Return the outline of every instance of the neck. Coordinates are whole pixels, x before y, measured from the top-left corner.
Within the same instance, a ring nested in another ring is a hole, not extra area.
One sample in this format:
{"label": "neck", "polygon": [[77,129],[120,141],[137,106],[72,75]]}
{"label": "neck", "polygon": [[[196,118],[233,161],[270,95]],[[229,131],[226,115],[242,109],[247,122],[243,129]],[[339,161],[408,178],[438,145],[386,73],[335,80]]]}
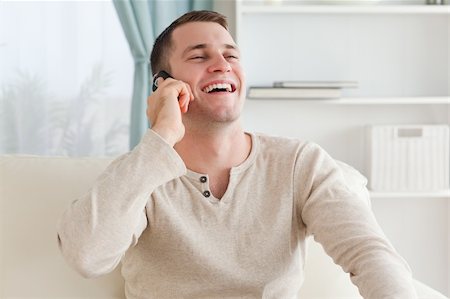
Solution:
{"label": "neck", "polygon": [[208,173],[227,170],[242,163],[249,155],[251,147],[251,139],[243,130],[239,123],[237,123],[219,128],[204,128],[200,129],[186,128],[186,132],[182,140],[178,143],[174,147],[185,163],[187,168],[193,171],[201,173]]}

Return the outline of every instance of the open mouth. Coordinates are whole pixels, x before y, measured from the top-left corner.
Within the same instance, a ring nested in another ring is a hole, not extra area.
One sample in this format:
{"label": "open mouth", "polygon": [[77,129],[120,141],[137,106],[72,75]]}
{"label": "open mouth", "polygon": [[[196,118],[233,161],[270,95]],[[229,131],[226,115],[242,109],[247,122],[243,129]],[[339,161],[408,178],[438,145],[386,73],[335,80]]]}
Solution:
{"label": "open mouth", "polygon": [[233,84],[227,83],[219,83],[215,84],[211,84],[203,88],[202,91],[206,93],[211,93],[226,92],[233,93],[236,89],[236,88]]}

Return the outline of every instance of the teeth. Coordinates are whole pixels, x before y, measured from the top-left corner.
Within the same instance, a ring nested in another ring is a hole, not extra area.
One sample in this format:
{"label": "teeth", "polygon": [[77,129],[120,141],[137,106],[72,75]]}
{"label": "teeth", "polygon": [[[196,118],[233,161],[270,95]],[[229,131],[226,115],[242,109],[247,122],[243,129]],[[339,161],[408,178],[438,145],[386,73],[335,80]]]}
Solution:
{"label": "teeth", "polygon": [[231,84],[227,83],[221,83],[219,84],[212,84],[208,86],[203,89],[204,92],[208,93],[214,89],[225,89],[229,92],[233,91],[232,90]]}

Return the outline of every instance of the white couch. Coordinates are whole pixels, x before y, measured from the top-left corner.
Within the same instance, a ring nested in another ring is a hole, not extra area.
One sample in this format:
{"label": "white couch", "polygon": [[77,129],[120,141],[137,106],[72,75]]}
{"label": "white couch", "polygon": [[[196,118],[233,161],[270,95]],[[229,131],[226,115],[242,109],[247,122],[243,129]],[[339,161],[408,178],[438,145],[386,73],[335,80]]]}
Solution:
{"label": "white couch", "polygon": [[[104,277],[88,280],[81,277],[68,266],[63,259],[57,246],[56,221],[63,211],[74,199],[87,190],[99,173],[110,163],[112,159],[94,158],[73,158],[25,156],[0,156],[0,292],[0,298],[124,298],[123,283],[119,269]],[[320,245],[311,240],[306,268],[306,279],[301,291],[300,298],[322,299],[342,299],[361,298],[355,286],[352,285],[347,275],[325,255]],[[446,299],[443,295],[419,282],[415,282],[420,298],[427,299]]]}

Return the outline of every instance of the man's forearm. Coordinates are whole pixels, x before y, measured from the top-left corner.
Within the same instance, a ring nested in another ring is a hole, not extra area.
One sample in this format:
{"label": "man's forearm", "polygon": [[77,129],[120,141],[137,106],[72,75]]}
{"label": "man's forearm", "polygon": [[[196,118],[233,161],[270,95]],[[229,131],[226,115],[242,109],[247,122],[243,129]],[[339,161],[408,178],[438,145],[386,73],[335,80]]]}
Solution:
{"label": "man's forearm", "polygon": [[163,184],[183,174],[186,170],[183,162],[173,149],[156,134],[149,129],[139,145],[132,151],[114,161],[97,180],[92,189],[85,195],[77,200],[65,211],[58,225],[58,235],[61,251],[70,264],[86,277],[96,276],[112,271],[128,248],[135,243],[147,224],[145,212],[145,207],[154,189]]}
{"label": "man's forearm", "polygon": [[360,175],[356,175],[354,171],[349,173],[349,169],[338,166],[335,161],[317,146],[311,146],[303,151],[303,158],[298,162],[302,167],[298,169],[299,176],[298,180],[303,182],[298,189],[299,209],[309,234],[313,234],[316,241],[322,244],[325,250],[344,270],[350,274],[353,282],[358,288],[362,296],[369,299],[397,298],[414,299],[416,296],[409,267],[388,241],[377,222],[368,204],[368,194],[365,184],[366,180]]}

